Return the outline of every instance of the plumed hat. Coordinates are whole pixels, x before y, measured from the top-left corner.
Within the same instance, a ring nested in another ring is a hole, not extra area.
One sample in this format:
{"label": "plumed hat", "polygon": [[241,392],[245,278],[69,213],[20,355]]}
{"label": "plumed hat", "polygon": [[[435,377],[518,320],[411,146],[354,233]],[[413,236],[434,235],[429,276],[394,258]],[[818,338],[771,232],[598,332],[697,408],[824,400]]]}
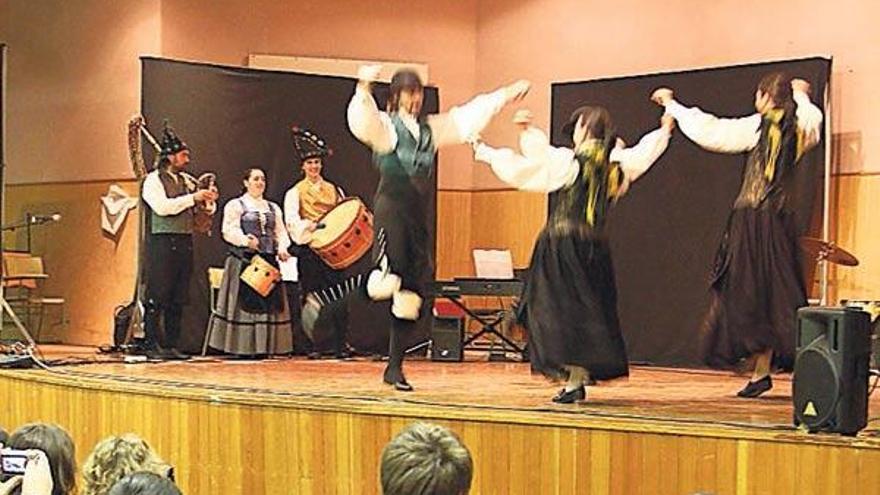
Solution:
{"label": "plumed hat", "polygon": [[300,162],[313,158],[323,158],[331,155],[332,151],[327,146],[324,140],[311,131],[294,126],[292,130],[294,145],[296,151],[299,156]]}
{"label": "plumed hat", "polygon": [[164,156],[169,156],[185,150],[189,149],[187,145],[177,136],[173,129],[168,124],[167,119],[164,124],[164,128],[160,144],[161,150],[161,154]]}

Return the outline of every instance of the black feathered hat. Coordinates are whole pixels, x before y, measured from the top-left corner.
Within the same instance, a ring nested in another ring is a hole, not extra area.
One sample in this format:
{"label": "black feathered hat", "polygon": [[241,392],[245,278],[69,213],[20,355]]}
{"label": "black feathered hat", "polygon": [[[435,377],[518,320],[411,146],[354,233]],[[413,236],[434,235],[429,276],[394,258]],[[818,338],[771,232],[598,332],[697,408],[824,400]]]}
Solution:
{"label": "black feathered hat", "polygon": [[294,146],[301,162],[313,158],[323,158],[332,155],[332,150],[328,148],[324,140],[312,132],[293,125],[292,129]]}
{"label": "black feathered hat", "polygon": [[189,149],[187,145],[177,136],[173,129],[168,124],[167,119],[164,123],[163,135],[160,142],[161,152],[162,156],[169,156],[185,150]]}

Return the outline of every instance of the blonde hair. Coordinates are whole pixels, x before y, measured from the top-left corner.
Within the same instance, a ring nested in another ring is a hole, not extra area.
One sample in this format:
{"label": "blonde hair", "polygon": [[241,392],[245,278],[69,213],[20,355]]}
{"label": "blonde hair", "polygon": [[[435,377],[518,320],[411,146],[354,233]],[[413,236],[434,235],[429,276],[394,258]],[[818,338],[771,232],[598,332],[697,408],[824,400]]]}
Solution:
{"label": "blonde hair", "polygon": [[86,460],[83,469],[84,486],[81,495],[107,495],[114,484],[128,474],[145,471],[150,472],[166,477],[171,466],[160,459],[144,440],[133,434],[125,434],[120,436],[110,436],[97,444]]}

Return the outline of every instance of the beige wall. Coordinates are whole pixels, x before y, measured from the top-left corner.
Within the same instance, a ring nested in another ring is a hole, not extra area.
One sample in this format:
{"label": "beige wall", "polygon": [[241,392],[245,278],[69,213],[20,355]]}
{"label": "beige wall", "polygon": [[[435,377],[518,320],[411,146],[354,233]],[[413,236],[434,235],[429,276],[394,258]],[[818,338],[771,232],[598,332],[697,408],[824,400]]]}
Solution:
{"label": "beige wall", "polygon": [[7,182],[13,183],[60,182],[114,179],[132,176],[126,150],[125,121],[140,110],[140,54],[158,54],[160,37],[159,0],[3,0],[0,12],[0,39],[9,44],[8,77]]}

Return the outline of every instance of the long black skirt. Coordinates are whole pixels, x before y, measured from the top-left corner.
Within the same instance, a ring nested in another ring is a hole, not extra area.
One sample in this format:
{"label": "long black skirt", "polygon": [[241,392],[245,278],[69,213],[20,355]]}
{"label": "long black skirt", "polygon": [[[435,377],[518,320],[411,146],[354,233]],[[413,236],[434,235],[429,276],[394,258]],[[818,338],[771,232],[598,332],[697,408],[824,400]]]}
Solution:
{"label": "long black skirt", "polygon": [[766,208],[738,208],[732,212],[724,238],[716,260],[716,267],[711,288],[711,304],[702,328],[702,352],[707,365],[719,368],[727,368],[756,353],[773,350],[775,365],[788,370],[793,366],[797,309],[806,305],[806,294],[799,247],[796,221],[793,213]]}
{"label": "long black skirt", "polygon": [[617,312],[617,295],[613,265],[607,240],[592,237],[579,233],[552,234],[546,228],[541,234],[534,249],[521,303],[521,317],[528,331],[530,355],[532,371],[555,379],[567,376],[563,366],[571,365],[586,368],[592,377],[600,381],[628,375],[628,361]]}

